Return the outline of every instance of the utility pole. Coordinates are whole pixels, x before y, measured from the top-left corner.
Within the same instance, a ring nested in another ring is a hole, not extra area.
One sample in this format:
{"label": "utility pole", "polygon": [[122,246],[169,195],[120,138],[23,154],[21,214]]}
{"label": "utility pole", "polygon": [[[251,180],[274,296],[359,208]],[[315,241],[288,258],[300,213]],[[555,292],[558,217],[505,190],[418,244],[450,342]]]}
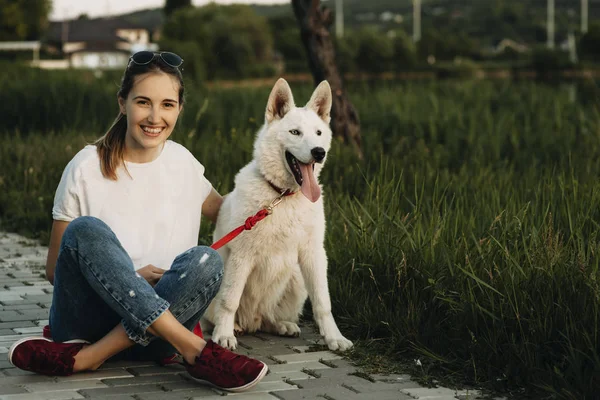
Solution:
{"label": "utility pole", "polygon": [[61,40],[62,44],[61,49],[64,54],[65,51],[65,46],[68,41],[69,31],[69,24],[68,15],[69,11],[66,7],[63,10],[63,20],[61,26]]}
{"label": "utility pole", "polygon": [[413,39],[414,43],[420,42],[421,37],[421,0],[413,0]]}
{"label": "utility pole", "polygon": [[336,37],[341,39],[344,35],[344,27],[343,4],[343,0],[336,0],[335,11],[335,19]]}
{"label": "utility pole", "polygon": [[581,0],[581,30],[582,34],[583,34],[587,33],[588,29],[588,11],[589,7],[588,0]]}
{"label": "utility pole", "polygon": [[547,47],[550,49],[554,49],[555,45],[555,0],[548,0],[547,5]]}

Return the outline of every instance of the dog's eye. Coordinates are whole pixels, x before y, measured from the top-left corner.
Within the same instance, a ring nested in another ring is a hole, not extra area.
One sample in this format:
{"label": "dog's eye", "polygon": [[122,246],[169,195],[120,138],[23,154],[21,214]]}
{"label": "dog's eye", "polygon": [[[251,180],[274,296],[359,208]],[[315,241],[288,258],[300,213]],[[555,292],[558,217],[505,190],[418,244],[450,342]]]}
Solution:
{"label": "dog's eye", "polygon": [[292,134],[292,135],[296,135],[297,136],[301,134],[301,132],[300,131],[296,129],[293,129],[288,132]]}
{"label": "dog's eye", "polygon": [[317,130],[316,134],[319,136],[321,136],[322,132],[319,130]]}

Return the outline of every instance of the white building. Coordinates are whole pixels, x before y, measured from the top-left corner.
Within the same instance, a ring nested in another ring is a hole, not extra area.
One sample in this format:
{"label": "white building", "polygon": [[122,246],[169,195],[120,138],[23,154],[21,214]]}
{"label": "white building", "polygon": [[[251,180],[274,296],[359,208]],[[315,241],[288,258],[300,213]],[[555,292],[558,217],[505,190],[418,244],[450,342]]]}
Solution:
{"label": "white building", "polygon": [[46,38],[44,42],[48,50],[62,56],[62,60],[38,60],[37,65],[43,68],[66,68],[111,69],[121,69],[126,66],[130,55],[135,51],[144,50],[157,50],[157,45],[151,42],[149,29],[132,23],[120,18],[81,19],[68,21],[51,22]]}

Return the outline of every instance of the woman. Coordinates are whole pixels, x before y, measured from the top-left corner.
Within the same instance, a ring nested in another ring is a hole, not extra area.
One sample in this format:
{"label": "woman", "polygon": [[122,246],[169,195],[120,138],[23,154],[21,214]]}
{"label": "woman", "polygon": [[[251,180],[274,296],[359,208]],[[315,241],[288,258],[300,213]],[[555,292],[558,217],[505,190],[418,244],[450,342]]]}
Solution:
{"label": "woman", "polygon": [[64,171],[54,199],[52,230],[46,268],[47,279],[54,285],[53,300],[49,318],[52,340],[42,337],[26,338],[14,343],[9,352],[9,361],[19,368],[47,375],[64,375],[96,369],[111,357],[161,360],[178,352],[190,375],[197,380],[231,391],[246,390],[259,382],[269,369],[264,363],[231,352],[194,334],[191,330],[218,291],[224,267],[218,253],[207,247],[197,245],[201,214],[215,222],[223,199],[204,176],[204,168],[187,149],[169,140],[183,106],[184,88],[180,67],[183,60],[174,53],[145,51],[133,54],[124,73],[118,94],[119,114],[111,129],[93,145],[86,146],[70,162]]}

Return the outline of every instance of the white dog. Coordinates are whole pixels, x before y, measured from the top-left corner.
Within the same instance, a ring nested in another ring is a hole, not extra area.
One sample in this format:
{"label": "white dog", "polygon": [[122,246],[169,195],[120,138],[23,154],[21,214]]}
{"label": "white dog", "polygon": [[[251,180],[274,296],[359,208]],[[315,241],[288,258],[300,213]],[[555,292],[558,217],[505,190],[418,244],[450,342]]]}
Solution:
{"label": "white dog", "polygon": [[329,84],[325,80],[317,87],[305,107],[295,107],[291,90],[285,79],[279,79],[271,91],[265,113],[265,123],[257,134],[252,161],[237,173],[234,191],[227,195],[220,211],[214,236],[217,241],[258,211],[268,206],[286,189],[295,193],[283,197],[270,216],[261,221],[250,231],[246,231],[219,250],[225,264],[222,286],[203,317],[203,326],[209,330],[213,324],[212,340],[230,350],[238,347],[234,331],[251,333],[258,330],[286,336],[299,336],[300,330],[297,324],[308,294],[312,303],[314,317],[330,350],[346,350],[353,344],[341,334],[332,316],[327,277],[327,258],[324,246],[325,220],[321,188],[317,180],[331,143],[332,135],[329,125],[332,96]]}

